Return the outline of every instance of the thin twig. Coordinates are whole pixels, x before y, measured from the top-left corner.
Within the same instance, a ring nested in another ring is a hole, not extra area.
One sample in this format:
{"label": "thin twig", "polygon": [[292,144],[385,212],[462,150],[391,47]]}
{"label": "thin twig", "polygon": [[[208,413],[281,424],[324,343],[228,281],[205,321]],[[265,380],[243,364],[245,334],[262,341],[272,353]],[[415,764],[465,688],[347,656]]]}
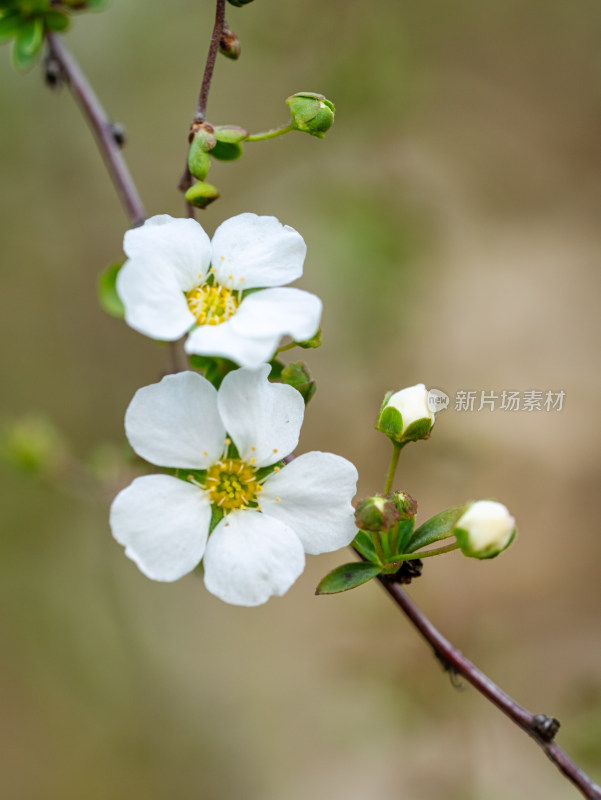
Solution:
{"label": "thin twig", "polygon": [[563,775],[576,786],[583,796],[591,800],[601,800],[601,788],[590,779],[567,755],[552,739],[559,726],[558,721],[541,714],[533,715],[521,706],[478,669],[439,632],[409,598],[397,583],[393,583],[385,576],[380,576],[379,580],[384,589],[401,609],[434,650],[435,654],[445,667],[460,675],[513,721],[519,727],[532,737]]}
{"label": "thin twig", "polygon": [[119,195],[134,226],[143,224],[146,213],[140,197],[124,159],[115,140],[112,124],[77,62],[58,35],[48,32],[46,36],[51,55],[59,62],[63,76],[81,110],[93,131],[104,161]]}
{"label": "thin twig", "polygon": [[216,59],[223,30],[225,21],[225,0],[216,0],[216,10],[215,21],[206,62],[194,122],[203,122],[205,119],[207,103]]}

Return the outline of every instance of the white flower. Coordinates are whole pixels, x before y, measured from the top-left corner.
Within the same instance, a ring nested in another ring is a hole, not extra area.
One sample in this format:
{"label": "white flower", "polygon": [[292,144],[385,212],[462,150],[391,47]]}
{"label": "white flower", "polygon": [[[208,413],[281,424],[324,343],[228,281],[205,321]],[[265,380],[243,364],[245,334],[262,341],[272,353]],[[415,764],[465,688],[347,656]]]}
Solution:
{"label": "white flower", "polygon": [[176,340],[190,332],[185,348],[188,353],[226,357],[243,366],[254,367],[272,358],[282,336],[289,335],[298,342],[314,337],[319,327],[322,305],[318,297],[305,291],[281,286],[300,278],[307,249],[303,239],[293,228],[281,224],[276,218],[245,213],[226,221],[218,227],[211,242],[199,223],[192,219],[176,219],[166,215],[153,216],[141,227],[130,230],[124,236],[124,250],[128,257],[117,278],[117,291],[124,305],[126,322],[141,333],[159,340]]}
{"label": "white flower", "polygon": [[[435,420],[436,414],[430,407],[428,401],[428,392],[424,384],[418,384],[391,394],[385,401],[380,411],[376,427],[396,442],[404,442],[428,437]],[[419,422],[423,423],[409,431],[410,427]]]}
{"label": "white flower", "polygon": [[485,500],[472,503],[456,523],[454,533],[463,553],[468,556],[480,558],[487,558],[494,557],[509,546],[513,539],[516,531],[515,520],[504,505],[496,501]]}
{"label": "white flower", "polygon": [[[134,450],[147,461],[160,466],[180,468],[182,479],[164,474],[137,478],[113,500],[110,519],[113,535],[144,574],[158,581],[173,581],[192,571],[203,560],[206,589],[227,602],[247,606],[263,604],[270,596],[284,594],[304,569],[305,555],[332,551],[350,543],[356,533],[351,502],[355,492],[357,471],[349,461],[330,453],[312,452],[297,457],[281,469],[277,464],[297,446],[305,408],[300,394],[288,385],[268,383],[269,365],[253,369],[239,369],[226,375],[218,391],[198,373],[185,372],[165,377],[160,383],[142,388],[135,395],[125,415],[126,434]],[[223,512],[224,516],[209,535],[210,520]],[[196,470],[194,477],[185,470]],[[231,441],[238,452],[233,455]]]}

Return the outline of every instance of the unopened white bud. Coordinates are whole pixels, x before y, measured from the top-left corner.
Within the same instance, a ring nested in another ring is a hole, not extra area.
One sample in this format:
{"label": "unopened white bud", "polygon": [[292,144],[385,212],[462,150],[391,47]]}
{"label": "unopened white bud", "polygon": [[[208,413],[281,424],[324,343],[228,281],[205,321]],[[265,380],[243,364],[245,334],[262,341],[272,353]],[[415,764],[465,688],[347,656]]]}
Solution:
{"label": "unopened white bud", "polygon": [[395,442],[404,442],[427,438],[435,421],[435,413],[430,407],[428,400],[428,392],[424,384],[418,384],[393,393],[386,398],[379,414],[376,428],[384,433]]}
{"label": "unopened white bud", "polygon": [[509,546],[515,536],[516,531],[515,520],[504,505],[498,502],[489,500],[483,500],[472,503],[456,524],[453,532],[464,555],[477,558],[491,558],[497,555]]}

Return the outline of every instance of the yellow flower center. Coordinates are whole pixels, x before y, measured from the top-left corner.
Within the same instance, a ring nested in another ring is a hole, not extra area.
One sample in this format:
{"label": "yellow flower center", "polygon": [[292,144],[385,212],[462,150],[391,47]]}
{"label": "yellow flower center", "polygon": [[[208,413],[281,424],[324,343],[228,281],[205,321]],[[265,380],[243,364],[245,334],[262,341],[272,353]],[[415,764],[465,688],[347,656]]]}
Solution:
{"label": "yellow flower center", "polygon": [[255,499],[255,495],[261,491],[261,486],[258,485],[254,468],[237,459],[229,459],[215,463],[208,471],[206,479],[206,489],[209,495],[210,503],[220,506],[224,511],[247,508]]}
{"label": "yellow flower center", "polygon": [[226,321],[236,313],[238,306],[238,301],[232,290],[218,285],[205,285],[194,288],[186,294],[187,303],[190,310],[195,317],[199,325],[217,325]]}

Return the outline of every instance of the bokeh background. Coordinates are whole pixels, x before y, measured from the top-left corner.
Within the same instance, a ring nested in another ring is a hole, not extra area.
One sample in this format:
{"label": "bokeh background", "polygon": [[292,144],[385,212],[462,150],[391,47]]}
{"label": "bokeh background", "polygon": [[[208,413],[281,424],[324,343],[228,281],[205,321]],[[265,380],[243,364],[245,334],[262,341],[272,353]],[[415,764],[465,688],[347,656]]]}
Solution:
{"label": "bokeh background", "polygon": [[[566,391],[563,411],[442,413],[431,441],[404,450],[397,485],[419,498],[421,519],[470,498],[495,497],[506,503],[519,521],[519,539],[501,558],[482,563],[454,554],[430,561],[410,594],[452,641],[526,707],[560,717],[559,741],[599,782],[601,778],[601,583],[599,579],[600,376],[601,8],[595,0],[472,0],[366,3],[259,0],[227,15],[244,48],[241,62],[218,61],[208,112],[209,120],[261,130],[286,121],[285,97],[298,90],[322,91],[338,104],[336,124],[323,142],[300,134],[248,146],[241,162],[215,165],[210,174],[223,196],[201,216],[210,234],[223,219],[243,211],[272,214],[301,231],[309,246],[303,285],[324,298],[324,347],[306,354],[320,386],[307,414],[300,448],[338,452],[359,466],[361,494],[381,490],[389,453],[372,422],[384,391],[421,381],[446,391]],[[2,133],[2,413],[5,424],[28,415],[56,426],[71,454],[43,476],[2,466],[1,540],[0,783],[6,800],[162,800],[170,798],[282,800],[396,797],[411,800],[495,800],[537,797],[566,800],[577,795],[530,740],[471,689],[456,690],[422,641],[375,583],[340,597],[314,598],[317,580],[347,555],[310,557],[306,572],[287,595],[255,610],[228,607],[208,594],[195,576],[167,586],[145,580],[112,539],[106,522],[111,494],[136,471],[121,430],[124,411],[136,388],[159,379],[167,353],[98,309],[96,276],[120,256],[122,235],[128,225],[84,122],[66,89],[54,94],[43,86],[38,69],[18,77],[5,46],[0,54]],[[196,102],[213,13],[211,2],[116,0],[104,14],[81,15],[67,39],[113,118],[127,126],[126,157],[150,213],[184,213],[176,185],[184,159],[188,124]]]}

